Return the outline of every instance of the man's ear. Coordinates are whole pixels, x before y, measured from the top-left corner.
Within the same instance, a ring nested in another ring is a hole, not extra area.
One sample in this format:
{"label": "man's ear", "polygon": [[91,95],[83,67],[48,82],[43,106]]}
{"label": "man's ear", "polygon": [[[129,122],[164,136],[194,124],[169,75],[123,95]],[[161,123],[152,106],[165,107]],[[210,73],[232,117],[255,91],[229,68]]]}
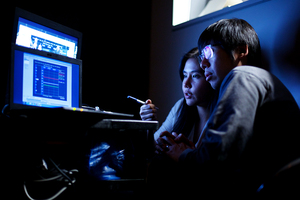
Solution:
{"label": "man's ear", "polygon": [[235,62],[235,65],[238,66],[245,65],[247,64],[247,60],[248,60],[247,56],[249,52],[248,47],[248,45],[240,45],[234,50],[233,54]]}
{"label": "man's ear", "polygon": [[240,45],[237,47],[238,57],[241,59],[247,56],[249,52],[248,47],[248,45]]}

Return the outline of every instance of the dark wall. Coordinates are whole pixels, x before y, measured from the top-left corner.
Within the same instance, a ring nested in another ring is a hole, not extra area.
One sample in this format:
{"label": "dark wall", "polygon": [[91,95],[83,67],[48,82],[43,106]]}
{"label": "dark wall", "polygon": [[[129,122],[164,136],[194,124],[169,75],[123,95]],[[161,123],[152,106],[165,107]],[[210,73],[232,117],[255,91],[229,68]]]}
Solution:
{"label": "dark wall", "polygon": [[172,1],[152,0],[152,14],[151,41],[151,51],[150,80],[149,95],[155,105],[159,107],[158,119],[160,123],[164,121],[171,108],[178,99],[183,97],[181,87],[181,83],[178,72],[178,66],[182,55],[197,45],[198,38],[204,29],[211,24],[221,19],[240,18],[244,19],[252,25],[258,34],[261,44],[263,60],[263,67],[267,69],[281,80],[290,91],[300,107],[300,51],[298,47],[300,43],[300,17],[299,12],[300,4],[300,0],[250,0],[238,5],[230,7],[194,20],[188,25],[175,29],[172,26]]}
{"label": "dark wall", "polygon": [[53,3],[53,2],[48,3],[39,1],[18,1],[12,2],[7,5],[2,6],[2,10],[10,11],[1,14],[2,19],[5,19],[5,25],[0,28],[4,31],[6,41],[2,41],[3,52],[5,60],[1,67],[1,108],[4,103],[7,78],[7,71],[10,65],[10,47],[14,13],[14,9],[16,6],[74,29],[83,33],[83,39],[81,55],[83,62],[83,103],[93,106],[98,106],[103,109],[118,112],[132,113],[137,114],[140,106],[131,101],[126,99],[127,95],[131,95],[143,99],[147,99],[149,81],[148,74],[149,68],[150,34],[151,0],[138,1],[140,2],[124,1],[104,1],[93,3],[88,3],[84,1],[79,4],[75,2],[61,3],[62,1]]}

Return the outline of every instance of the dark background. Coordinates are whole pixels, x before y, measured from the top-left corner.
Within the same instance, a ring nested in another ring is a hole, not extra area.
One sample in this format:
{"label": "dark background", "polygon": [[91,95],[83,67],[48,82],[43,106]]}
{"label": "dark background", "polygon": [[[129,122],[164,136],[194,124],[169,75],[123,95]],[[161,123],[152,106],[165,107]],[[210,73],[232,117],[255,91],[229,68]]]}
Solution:
{"label": "dark background", "polygon": [[103,109],[117,112],[121,112],[135,114],[135,118],[139,118],[138,114],[140,105],[131,100],[127,99],[127,95],[131,95],[143,100],[148,99],[149,77],[150,29],[151,9],[151,0],[144,0],[142,1],[83,1],[79,2],[51,1],[20,1],[8,2],[2,6],[2,12],[1,17],[4,24],[1,28],[2,40],[2,52],[3,57],[1,66],[0,89],[0,104],[2,108],[5,103],[5,97],[7,85],[7,73],[10,66],[10,47],[12,40],[12,34],[14,14],[15,7],[18,7],[61,24],[79,31],[83,33],[81,57],[83,61],[83,103],[92,106],[98,106]]}
{"label": "dark background", "polygon": [[[32,1],[24,0],[22,1],[12,1],[6,2],[1,5],[2,10],[1,15],[1,54],[0,77],[0,107],[2,108],[7,100],[7,94],[8,72],[10,67],[11,53],[12,34],[15,6],[79,31],[83,33],[81,56],[83,63],[83,103],[92,106],[98,106],[103,109],[118,112],[135,114],[135,118],[139,118],[139,109],[140,105],[131,100],[127,99],[127,95],[131,95],[144,100],[148,99],[149,76],[150,30],[151,8],[151,0],[135,1],[82,1],[79,3],[75,1]],[[38,131],[38,128],[26,122],[22,123],[10,120],[0,115],[0,125],[2,138],[1,153],[0,159],[3,164],[1,169],[4,173],[5,192],[10,199],[20,199],[20,196],[24,196],[23,185],[24,180],[23,176],[29,173],[27,165],[31,166],[35,164],[30,158],[35,157],[44,149],[39,147],[38,138],[31,136],[32,129]],[[65,132],[72,134],[79,131],[69,130]],[[78,128],[75,125],[80,123],[73,122],[73,127]],[[41,137],[45,134],[38,133]],[[78,150],[80,146],[73,148]],[[73,156],[78,154],[72,153]],[[72,138],[78,138],[74,136]]]}

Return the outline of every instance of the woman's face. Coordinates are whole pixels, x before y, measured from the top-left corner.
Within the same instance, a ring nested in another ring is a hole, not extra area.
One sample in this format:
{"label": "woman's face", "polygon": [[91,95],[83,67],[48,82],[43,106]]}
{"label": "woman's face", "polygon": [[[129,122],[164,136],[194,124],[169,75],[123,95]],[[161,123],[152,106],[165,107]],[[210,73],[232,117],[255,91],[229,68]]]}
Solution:
{"label": "woman's face", "polygon": [[188,106],[205,106],[209,103],[211,92],[212,89],[210,85],[206,80],[205,76],[204,75],[204,71],[201,69],[197,59],[193,58],[189,58],[186,63],[183,72],[182,90]]}

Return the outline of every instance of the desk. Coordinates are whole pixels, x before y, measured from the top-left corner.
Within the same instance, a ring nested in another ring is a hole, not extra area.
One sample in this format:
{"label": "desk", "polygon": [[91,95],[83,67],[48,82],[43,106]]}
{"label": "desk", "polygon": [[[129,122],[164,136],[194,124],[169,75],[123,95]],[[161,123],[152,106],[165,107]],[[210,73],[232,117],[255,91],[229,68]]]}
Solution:
{"label": "desk", "polygon": [[156,130],[160,127],[157,126],[159,125],[157,121],[150,121],[134,120],[116,119],[104,119],[94,124],[96,125],[91,126],[91,128],[96,129],[109,129],[128,130]]}
{"label": "desk", "polygon": [[[146,180],[145,181],[147,170],[147,160],[152,156],[154,151],[153,146],[153,131],[157,130],[159,125],[157,121],[125,120],[127,119],[104,119],[92,125],[87,133],[86,141],[88,142],[89,149],[97,148],[102,144],[108,144],[113,152],[125,149],[125,160],[123,164],[122,172],[118,175],[121,179],[105,180],[99,180],[98,175],[101,179],[103,174],[95,172],[91,170],[89,176],[91,179],[86,183],[84,191],[88,193],[91,196],[95,196],[100,190],[103,194],[103,196],[107,195],[115,197],[123,197],[127,194],[129,198],[133,195],[138,196],[143,196],[143,192],[145,188]],[[100,171],[98,167],[98,172]]]}
{"label": "desk", "polygon": [[[145,162],[150,156],[153,151],[153,134],[147,134],[149,131],[152,132],[158,129],[158,121],[125,120],[127,119],[104,119],[91,126],[87,133],[87,139],[86,137],[87,146],[89,146],[85,148],[90,150],[87,154],[89,155],[89,159],[88,163],[90,168],[94,164],[94,160],[98,160],[108,158],[102,155],[103,151],[107,154],[116,154],[120,151],[122,153],[118,156],[125,156],[124,167],[120,176],[125,179],[136,178],[140,179],[145,178],[145,171],[140,169],[145,168]],[[123,161],[120,161],[122,165],[123,165]]]}
{"label": "desk", "polygon": [[[47,158],[51,158],[60,168],[65,170],[78,169],[79,173],[75,176],[76,181],[72,187],[68,187],[62,194],[62,199],[68,199],[74,197],[82,197],[82,199],[88,199],[99,195],[99,198],[108,195],[116,197],[126,194],[130,196],[137,191],[141,192],[145,184],[147,157],[151,154],[153,145],[153,134],[147,134],[158,129],[159,125],[157,121],[147,121],[124,119],[100,119],[96,120],[87,118],[81,119],[79,114],[79,117],[67,119],[62,116],[35,117],[24,117],[16,119],[9,119],[6,125],[11,127],[10,136],[14,138],[14,143],[13,152],[19,152],[17,158],[15,154],[11,158],[13,165],[12,171],[18,170],[25,174],[19,174],[17,178],[24,179],[28,183],[37,179],[37,174],[42,174],[48,178],[54,175],[47,175],[47,170],[42,169],[42,160],[46,161],[49,171],[53,170],[53,166]],[[109,143],[111,147],[125,149],[129,158],[124,164],[124,172],[120,177],[120,179],[107,181],[100,180],[95,175],[95,169],[92,174],[87,165],[92,148],[103,142]],[[58,191],[54,186],[43,187],[43,185],[36,187],[34,183],[28,190],[32,197],[39,198],[45,198],[44,194],[52,194]],[[22,199],[27,199],[22,188]],[[24,180],[17,180],[18,184],[23,183]],[[53,182],[55,186],[61,183]],[[22,163],[22,170],[20,170],[20,163]],[[15,186],[20,189],[20,185]],[[9,142],[13,138],[9,138]]]}

